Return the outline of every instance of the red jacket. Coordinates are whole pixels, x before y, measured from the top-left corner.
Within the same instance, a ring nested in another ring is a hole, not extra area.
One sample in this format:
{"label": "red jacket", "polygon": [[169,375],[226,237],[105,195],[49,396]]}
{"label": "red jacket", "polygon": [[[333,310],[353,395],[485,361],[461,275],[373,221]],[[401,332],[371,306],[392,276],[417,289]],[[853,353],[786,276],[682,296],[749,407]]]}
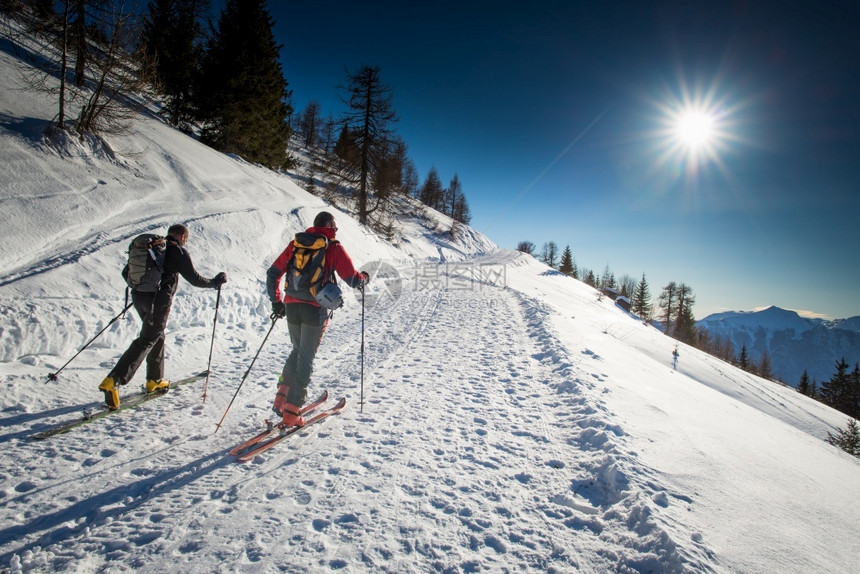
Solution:
{"label": "red jacket", "polygon": [[[306,232],[326,236],[330,242],[326,252],[325,270],[327,274],[333,269],[349,286],[355,286],[361,277],[343,246],[338,242],[332,242],[335,238],[336,231],[331,228],[309,227]],[[271,302],[283,301],[285,303],[304,303],[319,306],[315,301],[306,301],[284,295],[282,288],[282,278],[286,274],[287,266],[293,254],[293,244],[291,241],[286,249],[281,253],[269,269],[267,273],[267,291]]]}

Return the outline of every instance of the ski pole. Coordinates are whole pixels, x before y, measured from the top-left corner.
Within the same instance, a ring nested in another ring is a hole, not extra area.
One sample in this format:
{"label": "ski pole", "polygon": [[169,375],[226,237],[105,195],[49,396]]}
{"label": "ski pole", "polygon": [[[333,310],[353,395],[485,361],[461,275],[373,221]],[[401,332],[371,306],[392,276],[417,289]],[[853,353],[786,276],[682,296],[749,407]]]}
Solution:
{"label": "ski pole", "polygon": [[365,286],[361,285],[362,299],[362,309],[361,332],[361,351],[360,374],[360,412],[363,412],[363,406],[364,402],[363,398],[364,378],[364,368],[365,346]]}
{"label": "ski pole", "polygon": [[56,372],[48,374],[45,382],[46,384],[50,381],[57,381],[59,373],[78,356],[106,330],[126,312],[134,303],[128,303],[124,309],[119,314],[112,318],[109,323],[89,341],[70,359],[61,367]]}
{"label": "ski pole", "polygon": [[251,370],[254,364],[273,329],[279,317],[273,313],[270,317],[272,321],[272,323],[258,350],[252,360],[248,368],[242,377],[239,385],[221,419],[216,425],[216,429],[215,432],[220,429],[221,425],[226,417],[234,401]]}
{"label": "ski pole", "polygon": [[218,311],[220,303],[221,293],[221,285],[218,285],[215,309],[215,314],[213,322],[212,338],[211,339],[209,357],[207,367],[202,399],[204,404],[207,397],[207,393],[211,363],[214,345],[215,331],[217,325]]}

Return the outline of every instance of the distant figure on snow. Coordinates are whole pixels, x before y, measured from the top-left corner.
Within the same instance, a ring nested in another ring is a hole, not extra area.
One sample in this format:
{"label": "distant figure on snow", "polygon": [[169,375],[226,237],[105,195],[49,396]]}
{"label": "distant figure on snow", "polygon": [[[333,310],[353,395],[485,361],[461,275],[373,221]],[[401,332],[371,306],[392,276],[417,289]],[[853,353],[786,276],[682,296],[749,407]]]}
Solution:
{"label": "distant figure on snow", "polygon": [[[342,306],[342,297],[334,276],[335,271],[352,288],[363,289],[370,278],[367,273],[357,271],[343,246],[335,239],[337,227],[333,214],[324,211],[317,215],[312,226],[303,233],[298,233],[267,271],[267,293],[272,303],[273,317],[280,318],[286,317],[292,348],[281,374],[274,404],[273,410],[284,426],[304,426],[301,407],[305,402],[315,356],[330,318],[329,311]],[[282,292],[281,281],[287,275]]]}
{"label": "distant figure on snow", "polygon": [[[145,358],[147,363],[146,393],[168,389],[170,382],[164,379],[164,346],[165,330],[174,295],[177,289],[180,275],[195,287],[204,288],[218,288],[226,282],[226,274],[222,271],[210,280],[200,276],[194,268],[190,255],[184,247],[190,234],[188,228],[181,224],[174,224],[168,230],[160,280],[155,291],[147,291],[131,288],[132,302],[143,323],[139,336],[131,344],[98,388],[104,392],[106,405],[111,409],[119,409],[120,401],[118,387],[126,384],[130,381]],[[128,273],[128,265],[123,271],[124,278]]]}

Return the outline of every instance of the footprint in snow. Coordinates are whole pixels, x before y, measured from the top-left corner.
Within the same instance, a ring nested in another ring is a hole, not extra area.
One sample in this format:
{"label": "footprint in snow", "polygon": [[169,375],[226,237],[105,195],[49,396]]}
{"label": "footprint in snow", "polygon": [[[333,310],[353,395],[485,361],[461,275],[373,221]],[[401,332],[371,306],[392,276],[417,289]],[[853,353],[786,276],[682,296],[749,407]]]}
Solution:
{"label": "footprint in snow", "polygon": [[16,492],[21,492],[19,493],[28,492],[34,490],[37,486],[35,482],[29,481],[25,481],[18,484],[15,488]]}
{"label": "footprint in snow", "polygon": [[294,499],[297,504],[302,505],[309,505],[312,499],[310,492],[303,490],[299,490],[294,495]]}

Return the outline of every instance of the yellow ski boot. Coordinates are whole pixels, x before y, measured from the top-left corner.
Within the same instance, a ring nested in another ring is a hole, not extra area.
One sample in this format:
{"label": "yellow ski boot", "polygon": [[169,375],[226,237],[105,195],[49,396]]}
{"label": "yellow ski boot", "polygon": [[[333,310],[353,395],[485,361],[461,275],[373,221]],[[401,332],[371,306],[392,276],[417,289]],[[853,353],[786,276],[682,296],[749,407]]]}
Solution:
{"label": "yellow ski boot", "polygon": [[170,382],[169,380],[160,379],[158,380],[147,380],[145,387],[147,393],[152,393],[158,391],[165,391],[169,388]]}
{"label": "yellow ski boot", "polygon": [[114,410],[119,409],[120,401],[118,390],[113,377],[106,377],[99,386],[99,389],[103,391],[105,396],[105,403],[109,409]]}

